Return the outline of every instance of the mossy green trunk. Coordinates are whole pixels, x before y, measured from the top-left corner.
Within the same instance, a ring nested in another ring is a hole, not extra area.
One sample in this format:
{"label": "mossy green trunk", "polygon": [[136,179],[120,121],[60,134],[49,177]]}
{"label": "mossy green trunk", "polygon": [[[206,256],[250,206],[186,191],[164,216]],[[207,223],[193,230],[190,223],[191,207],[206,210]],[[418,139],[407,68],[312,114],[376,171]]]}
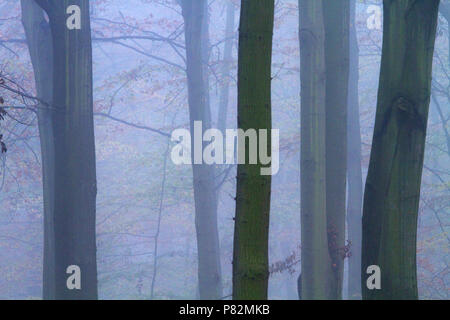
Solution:
{"label": "mossy green trunk", "polygon": [[[204,300],[213,299],[218,299],[222,297],[221,272],[218,229],[217,222],[217,200],[216,195],[214,167],[206,164],[193,164],[193,181],[195,208],[195,218],[198,254],[198,275],[200,299]],[[181,0],[182,10],[185,26],[186,58],[187,72],[189,109],[192,146],[194,137],[194,121],[202,121],[203,132],[211,128],[211,116],[209,102],[209,89],[206,62],[208,49],[207,8],[207,0]]]}
{"label": "mossy green trunk", "polygon": [[[54,166],[54,185],[55,189],[53,205],[54,215],[52,221],[50,241],[54,244],[54,251],[49,258],[55,270],[49,274],[53,288],[48,288],[46,299],[97,299],[96,239],[95,235],[96,187],[95,146],[93,120],[92,71],[92,54],[89,9],[89,0],[37,0],[36,2],[47,12],[51,29],[53,46],[53,105],[52,122],[54,137],[53,145],[55,153]],[[70,5],[77,5],[81,10],[81,29],[70,30],[65,22],[69,15],[65,12]],[[67,286],[67,267],[77,265],[81,271],[81,289],[70,290]]]}
{"label": "mossy green trunk", "polygon": [[326,299],[330,298],[329,284],[331,272],[331,259],[328,250],[326,204],[326,167],[325,156],[326,152],[325,101],[326,88],[325,65],[325,51],[324,47],[325,37],[323,18],[323,0],[299,0],[300,20],[299,32],[301,65],[301,242],[302,246],[301,257],[302,276],[300,280],[301,294],[301,299]]}
{"label": "mossy green trunk", "polygon": [[[236,208],[233,261],[233,300],[244,300],[267,299],[268,281],[269,274],[268,267],[268,250],[271,183],[271,176],[262,176],[260,170],[262,165],[259,160],[257,165],[248,164],[248,159],[246,163],[238,165],[236,200]],[[244,130],[253,129],[266,129],[268,133],[268,151],[271,147],[271,69],[272,41],[274,14],[274,0],[242,0],[239,35],[238,94],[238,127]],[[245,150],[248,158],[249,147],[246,143]]]}
{"label": "mossy green trunk", "polygon": [[[362,265],[362,291],[364,299],[418,299],[416,267],[416,243],[417,221],[429,105],[433,56],[439,0],[384,0],[384,23],[382,56],[377,108],[372,150],[365,192],[363,216]],[[367,278],[366,269],[372,265],[378,265],[381,270],[381,289],[369,290],[366,285]]]}

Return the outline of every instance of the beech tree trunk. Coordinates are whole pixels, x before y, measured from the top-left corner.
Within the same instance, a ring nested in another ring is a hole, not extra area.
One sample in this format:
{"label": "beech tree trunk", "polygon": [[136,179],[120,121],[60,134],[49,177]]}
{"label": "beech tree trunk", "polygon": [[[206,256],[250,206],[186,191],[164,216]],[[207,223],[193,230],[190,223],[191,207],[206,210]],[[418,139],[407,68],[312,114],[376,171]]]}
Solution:
{"label": "beech tree trunk", "polygon": [[362,210],[363,188],[361,160],[361,137],[360,126],[358,84],[359,78],[359,52],[355,18],[356,0],[351,0],[350,17],[350,69],[349,82],[348,105],[348,130],[347,134],[348,138],[347,162],[348,166],[347,174],[348,188],[347,216],[348,238],[350,245],[351,256],[348,259],[348,299],[361,299],[361,254]]}
{"label": "beech tree trunk", "polygon": [[[46,291],[46,299],[97,299],[97,274],[95,224],[96,202],[96,179],[92,84],[92,53],[89,8],[89,0],[35,0],[47,13],[51,30],[53,47],[53,75],[52,120],[54,156],[54,192],[53,207],[54,213],[49,225],[48,239],[51,251],[46,258],[52,270],[48,270],[48,287]],[[69,15],[65,12],[70,5],[77,5],[81,10],[81,29],[70,30],[65,22]],[[70,275],[66,273],[68,266],[78,266],[81,271],[81,288],[70,290],[67,285],[67,280]]]}
{"label": "beech tree trunk", "polygon": [[[269,269],[268,260],[269,220],[270,213],[271,175],[261,175],[262,165],[258,159],[258,164],[249,164],[247,159],[246,164],[238,164],[237,181],[233,260],[233,300],[258,300],[267,299]],[[238,128],[245,130],[252,129],[266,129],[268,136],[268,150],[271,150],[271,75],[272,41],[274,18],[274,0],[242,0],[239,35],[238,92]],[[250,151],[247,143],[245,148],[246,156]]]}
{"label": "beech tree trunk", "polygon": [[301,255],[301,266],[302,272],[298,285],[300,298],[305,300],[320,299],[328,299],[330,295],[329,284],[331,272],[331,259],[328,249],[326,203],[326,164],[325,160],[326,150],[326,124],[325,105],[326,86],[325,63],[325,32],[323,18],[323,8],[324,2],[320,0],[299,0],[300,19],[299,36],[300,41],[301,77],[301,242],[302,246]]}
{"label": "beech tree trunk", "polygon": [[349,0],[328,0],[324,2],[323,9],[325,33],[325,58],[326,80],[326,201],[328,248],[331,259],[332,276],[330,283],[330,299],[342,299],[343,272],[344,259],[343,252],[345,244],[346,189],[347,151],[347,110],[349,66],[349,32],[350,4]]}
{"label": "beech tree trunk", "polygon": [[[195,211],[195,220],[197,237],[199,294],[201,300],[216,299],[222,298],[222,290],[220,256],[219,241],[217,222],[217,197],[215,189],[214,166],[203,164],[195,164],[192,157],[193,167],[193,176]],[[209,103],[209,89],[207,75],[206,59],[208,50],[207,25],[207,0],[181,0],[182,12],[185,24],[185,32],[189,109],[192,146],[194,145],[194,121],[202,121],[203,132],[211,128],[211,115]]]}
{"label": "beech tree trunk", "polygon": [[[439,0],[406,0],[402,1],[384,0],[384,23],[382,56],[377,109],[371,157],[364,198],[362,252],[362,293],[364,299],[418,299],[416,265],[416,243],[418,210],[431,87],[432,63],[437,23]],[[366,271],[370,265],[378,265],[381,270],[381,289],[370,290],[366,285],[367,276]]]}
{"label": "beech tree trunk", "polygon": [[53,52],[50,26],[44,17],[44,11],[38,6],[34,0],[21,0],[22,18],[22,23],[26,34],[27,44],[33,68],[35,81],[36,93],[38,98],[45,103],[39,103],[37,107],[37,112],[42,164],[43,195],[44,223],[44,247],[43,280],[43,298],[46,299],[50,298],[51,287],[54,287],[54,280],[52,274],[54,271],[54,261],[51,256],[54,255],[53,226],[54,178],[54,157],[55,155],[53,143],[52,105],[53,85]]}
{"label": "beech tree trunk", "polygon": [[224,134],[225,134],[227,119],[229,99],[229,87],[231,77],[230,72],[231,67],[232,63],[232,54],[235,19],[235,8],[233,3],[229,0],[227,0],[226,29],[225,35],[226,39],[224,47],[224,51],[223,62],[221,72],[223,81],[221,90],[220,95],[218,117],[218,129]]}

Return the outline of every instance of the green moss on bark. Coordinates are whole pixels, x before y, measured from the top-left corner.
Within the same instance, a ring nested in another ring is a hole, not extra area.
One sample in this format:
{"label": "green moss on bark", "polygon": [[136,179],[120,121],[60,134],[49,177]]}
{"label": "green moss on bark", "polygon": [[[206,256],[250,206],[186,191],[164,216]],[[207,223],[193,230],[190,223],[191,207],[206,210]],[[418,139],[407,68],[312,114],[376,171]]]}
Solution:
{"label": "green moss on bark", "polygon": [[[364,299],[417,299],[416,250],[417,221],[427,122],[429,109],[432,66],[439,0],[408,0],[402,1],[384,0],[384,24],[382,57],[377,109],[372,150],[365,192],[363,216],[362,274],[362,290]],[[366,283],[367,277],[366,270],[369,265],[378,265],[381,269],[381,290],[368,290]]]}

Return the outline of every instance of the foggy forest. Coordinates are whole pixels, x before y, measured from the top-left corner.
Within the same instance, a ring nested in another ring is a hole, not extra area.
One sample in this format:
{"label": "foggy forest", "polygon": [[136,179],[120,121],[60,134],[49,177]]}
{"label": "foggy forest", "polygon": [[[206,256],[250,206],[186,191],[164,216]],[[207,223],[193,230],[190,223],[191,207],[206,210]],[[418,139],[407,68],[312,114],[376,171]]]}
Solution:
{"label": "foggy forest", "polygon": [[0,0],[0,300],[450,300],[450,0]]}

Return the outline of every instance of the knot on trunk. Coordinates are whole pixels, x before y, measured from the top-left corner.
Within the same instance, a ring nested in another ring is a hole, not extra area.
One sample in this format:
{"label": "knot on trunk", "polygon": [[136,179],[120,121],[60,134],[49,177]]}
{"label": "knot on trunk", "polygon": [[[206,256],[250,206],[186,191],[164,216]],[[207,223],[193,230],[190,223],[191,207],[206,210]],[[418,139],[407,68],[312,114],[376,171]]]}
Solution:
{"label": "knot on trunk", "polygon": [[407,124],[410,130],[419,130],[425,133],[426,127],[426,122],[423,116],[419,113],[418,108],[418,104],[411,100],[402,96],[400,96],[394,100],[393,105],[393,109],[399,112],[399,121],[403,123]]}

